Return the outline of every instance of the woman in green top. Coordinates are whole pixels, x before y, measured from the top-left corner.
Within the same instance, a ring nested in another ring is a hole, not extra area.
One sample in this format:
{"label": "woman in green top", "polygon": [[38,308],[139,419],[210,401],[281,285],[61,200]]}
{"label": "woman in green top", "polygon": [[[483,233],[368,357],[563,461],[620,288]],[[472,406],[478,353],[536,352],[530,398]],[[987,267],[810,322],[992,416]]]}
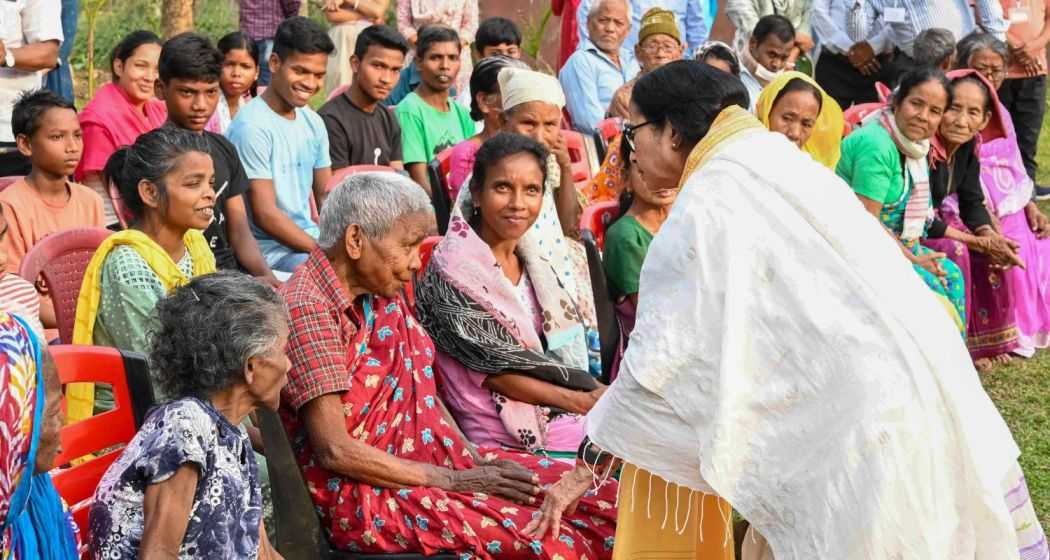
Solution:
{"label": "woman in green top", "polygon": [[632,134],[625,132],[626,141],[622,145],[622,160],[624,164],[625,187],[620,197],[621,217],[612,224],[606,233],[603,259],[605,272],[617,304],[617,310],[625,340],[633,329],[635,311],[637,307],[641,267],[651,242],[667,217],[680,189],[679,184],[655,187],[648,185],[631,161]]}
{"label": "woman in green top", "polygon": [[957,323],[965,333],[965,284],[959,268],[942,253],[935,252],[919,244],[933,216],[927,159],[931,138],[937,130],[943,114],[952,101],[950,84],[942,72],[931,67],[911,71],[904,75],[888,106],[871,116],[863,127],[851,134],[843,141],[841,158],[837,166],[836,173],[852,187],[867,210],[879,218],[888,231],[899,241],[903,252],[929,287],[950,301],[955,312]]}

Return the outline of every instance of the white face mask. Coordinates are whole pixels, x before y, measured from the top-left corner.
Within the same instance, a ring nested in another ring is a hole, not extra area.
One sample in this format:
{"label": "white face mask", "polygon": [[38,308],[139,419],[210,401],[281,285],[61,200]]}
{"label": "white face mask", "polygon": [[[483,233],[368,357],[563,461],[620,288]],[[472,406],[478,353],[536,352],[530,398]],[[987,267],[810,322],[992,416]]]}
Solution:
{"label": "white face mask", "polygon": [[755,77],[761,82],[768,83],[776,79],[783,71],[773,72],[761,64],[756,61],[754,73]]}

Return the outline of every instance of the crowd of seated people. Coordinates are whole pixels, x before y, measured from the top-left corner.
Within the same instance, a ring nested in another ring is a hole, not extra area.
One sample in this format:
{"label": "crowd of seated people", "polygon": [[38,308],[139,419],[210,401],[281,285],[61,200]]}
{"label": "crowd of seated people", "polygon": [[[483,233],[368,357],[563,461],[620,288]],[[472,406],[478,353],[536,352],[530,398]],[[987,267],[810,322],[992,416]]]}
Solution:
{"label": "crowd of seated people", "polygon": [[[415,13],[410,36],[367,15],[386,1],[325,10],[347,28],[333,34],[309,17],[290,16],[277,25],[268,56],[241,31],[213,40],[193,31],[162,40],[150,30],[132,31],[110,56],[111,78],[82,110],[45,89],[22,92],[11,110],[13,145],[32,167],[0,192],[0,337],[7,355],[1,399],[15,399],[9,385],[27,388],[3,423],[19,423],[40,442],[4,441],[1,552],[29,559],[44,545],[73,557],[82,542],[98,557],[143,557],[163,550],[187,557],[280,558],[261,523],[265,469],[250,414],[259,407],[278,411],[331,548],[351,552],[452,552],[472,558],[612,558],[618,519],[618,482],[597,483],[555,533],[537,539],[525,529],[539,514],[544,492],[584,456],[589,414],[614,378],[645,297],[645,260],[684,187],[677,177],[647,174],[637,165],[636,136],[676,149],[705,137],[707,128],[681,132],[646,121],[631,93],[642,78],[653,92],[675,91],[657,69],[688,57],[742,82],[754,121],[838,176],[893,241],[957,328],[977,368],[985,371],[1050,347],[1050,220],[1039,207],[1028,100],[1045,80],[1047,32],[1014,28],[984,0],[962,28],[914,30],[875,11],[862,30],[841,23],[845,1],[831,0],[800,24],[779,13],[760,13],[730,41],[706,40],[671,7],[642,9],[623,0],[593,0],[577,16],[587,33],[555,77],[522,59],[522,34],[509,19],[493,18],[457,29]],[[113,229],[83,268],[70,344],[108,346],[149,356],[156,406],[97,488],[87,531],[78,533],[49,478],[59,427],[114,408],[111,388],[80,383],[65,387],[65,419],[56,411],[62,398],[46,344],[59,338],[55,299],[45,279],[19,276],[25,256],[55,233],[86,227]],[[602,140],[605,157],[585,180],[577,178],[566,134],[571,127],[589,137],[614,118],[618,133]],[[580,220],[589,206],[614,204],[596,267]],[[449,189],[450,222],[425,264],[419,247],[435,233],[437,192]],[[618,338],[611,369],[599,319],[601,299],[612,301]],[[680,99],[653,94],[675,123],[685,118]],[[449,172],[434,185],[428,166],[447,157]],[[810,31],[823,48],[814,72],[801,63],[814,54]],[[388,107],[395,89],[411,81],[413,88]],[[1037,523],[1026,539],[1043,538]]]}

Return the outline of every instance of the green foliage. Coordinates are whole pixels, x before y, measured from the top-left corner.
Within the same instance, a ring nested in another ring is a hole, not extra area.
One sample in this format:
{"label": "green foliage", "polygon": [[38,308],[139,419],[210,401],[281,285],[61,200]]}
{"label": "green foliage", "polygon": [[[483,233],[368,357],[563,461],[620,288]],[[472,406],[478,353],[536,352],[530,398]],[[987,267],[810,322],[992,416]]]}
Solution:
{"label": "green foliage", "polygon": [[540,57],[540,52],[545,36],[545,32],[549,22],[553,14],[551,9],[548,5],[542,16],[538,23],[531,17],[527,20],[521,23],[522,33],[523,38],[522,43],[522,50],[525,55],[537,62],[538,68],[547,65]]}

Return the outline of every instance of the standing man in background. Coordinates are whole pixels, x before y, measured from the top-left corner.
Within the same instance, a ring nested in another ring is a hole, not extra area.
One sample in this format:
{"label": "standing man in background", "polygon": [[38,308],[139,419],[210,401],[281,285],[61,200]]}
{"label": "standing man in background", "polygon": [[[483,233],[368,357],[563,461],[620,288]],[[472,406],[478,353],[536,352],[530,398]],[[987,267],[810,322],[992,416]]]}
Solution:
{"label": "standing man in background", "polygon": [[58,60],[58,66],[46,74],[46,88],[71,102],[75,101],[73,88],[72,71],[69,64],[69,60],[73,47],[77,28],[78,10],[78,0],[61,0],[61,21],[63,40],[60,46]]}
{"label": "standing man in background", "polygon": [[823,46],[816,66],[815,77],[819,84],[844,110],[855,104],[879,101],[874,87],[877,81],[891,86],[896,76],[893,49],[890,41],[890,31],[883,20],[883,15],[869,2],[858,2],[854,0],[814,0],[812,8],[811,25],[813,32]]}
{"label": "standing man in background", "polygon": [[240,0],[240,11],[239,18],[240,30],[254,41],[259,49],[260,71],[258,81],[259,86],[266,86],[270,84],[271,75],[268,61],[273,49],[273,40],[278,26],[284,19],[298,14],[302,0]]}
{"label": "standing man in background", "polygon": [[1043,186],[1036,182],[1037,163],[1036,153],[1045,107],[1047,68],[1046,48],[1050,40],[1050,0],[1028,0],[1027,7],[1019,6],[1016,0],[1000,0],[1004,14],[1010,25],[1006,34],[1006,41],[1010,49],[1010,61],[1006,73],[1006,80],[998,91],[1000,99],[1012,116],[1027,175],[1035,182],[1035,197],[1039,200],[1050,199],[1050,187]]}
{"label": "standing man in background", "polygon": [[21,94],[27,91],[40,88],[43,83],[44,72],[56,66],[63,37],[61,19],[55,16],[61,12],[61,0],[24,0],[19,2],[0,1],[0,176],[27,175],[32,167],[30,161],[18,151],[12,129],[12,113],[15,102]]}
{"label": "standing man in background", "polygon": [[951,32],[954,37],[961,38],[979,28],[1004,41],[1009,25],[1003,17],[1003,10],[1000,0],[868,0],[878,12],[882,14],[883,22],[890,28],[890,41],[898,50],[897,62],[902,72],[914,65],[914,43],[919,33],[927,29],[942,28]]}

